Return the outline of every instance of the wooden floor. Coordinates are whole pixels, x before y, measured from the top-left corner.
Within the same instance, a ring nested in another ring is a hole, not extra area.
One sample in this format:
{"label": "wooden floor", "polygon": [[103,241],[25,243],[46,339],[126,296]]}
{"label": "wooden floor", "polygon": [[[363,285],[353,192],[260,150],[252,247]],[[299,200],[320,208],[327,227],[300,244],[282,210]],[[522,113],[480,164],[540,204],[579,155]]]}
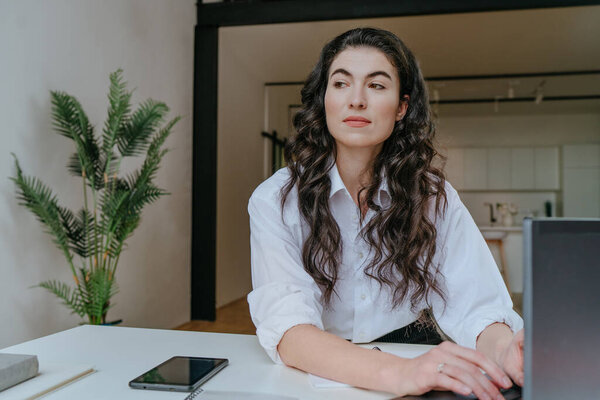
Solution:
{"label": "wooden floor", "polygon": [[[216,321],[191,321],[183,324],[175,329],[181,330],[211,332],[246,334],[255,334],[256,330],[254,325],[251,320],[248,304],[245,297],[220,308],[216,310]],[[522,293],[514,293],[512,296],[516,311],[522,316]]]}
{"label": "wooden floor", "polygon": [[216,310],[216,319],[214,322],[210,321],[190,321],[174,329],[182,330],[212,332],[243,334],[255,334],[256,330],[254,325],[251,320],[248,303],[245,297],[221,307]]}

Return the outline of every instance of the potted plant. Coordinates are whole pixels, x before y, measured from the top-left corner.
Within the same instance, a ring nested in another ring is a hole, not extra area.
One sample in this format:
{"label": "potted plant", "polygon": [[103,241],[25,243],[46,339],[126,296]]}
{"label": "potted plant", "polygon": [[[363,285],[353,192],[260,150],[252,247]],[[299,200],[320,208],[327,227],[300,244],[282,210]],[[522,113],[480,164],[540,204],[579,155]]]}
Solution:
{"label": "potted plant", "polygon": [[[153,183],[161,161],[167,150],[162,146],[180,117],[176,117],[165,123],[165,118],[169,110],[166,104],[150,99],[143,101],[133,113],[130,104],[132,92],[128,92],[120,69],[110,75],[108,116],[104,125],[102,135],[96,135],[84,111],[76,98],[63,92],[51,91],[53,128],[60,134],[72,140],[76,150],[67,162],[67,169],[74,175],[82,178],[83,207],[76,213],[60,205],[50,188],[37,178],[25,176],[15,155],[16,176],[9,178],[16,184],[18,200],[33,213],[52,237],[54,242],[64,255],[73,277],[74,287],[56,280],[47,280],[35,286],[45,288],[58,296],[67,307],[91,324],[106,324],[106,315],[111,305],[111,298],[117,291],[115,275],[120,255],[127,239],[139,225],[143,207],[168,193]],[[123,158],[146,155],[140,169],[124,177],[118,175]]]}

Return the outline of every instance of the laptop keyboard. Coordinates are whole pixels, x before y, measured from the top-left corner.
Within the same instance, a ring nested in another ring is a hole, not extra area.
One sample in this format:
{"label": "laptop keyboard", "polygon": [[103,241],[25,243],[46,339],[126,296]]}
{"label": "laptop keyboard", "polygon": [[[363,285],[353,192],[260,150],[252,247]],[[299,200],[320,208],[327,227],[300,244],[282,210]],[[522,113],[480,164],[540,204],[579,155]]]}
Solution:
{"label": "laptop keyboard", "polygon": [[[521,392],[521,388],[517,386],[514,386],[508,389],[500,389],[501,394],[504,396],[505,400],[520,400],[522,397]],[[458,399],[477,399],[477,397],[473,394],[466,396],[455,394],[457,400]]]}
{"label": "laptop keyboard", "polygon": [[[391,400],[454,400],[458,399],[462,400],[469,399],[469,400],[478,398],[475,395],[465,396],[457,394],[452,392],[446,391],[432,391],[427,393],[420,396],[409,396],[400,398],[400,397]],[[518,400],[522,399],[521,388],[517,386],[514,386],[508,389],[500,389],[500,391],[503,395],[506,400]]]}

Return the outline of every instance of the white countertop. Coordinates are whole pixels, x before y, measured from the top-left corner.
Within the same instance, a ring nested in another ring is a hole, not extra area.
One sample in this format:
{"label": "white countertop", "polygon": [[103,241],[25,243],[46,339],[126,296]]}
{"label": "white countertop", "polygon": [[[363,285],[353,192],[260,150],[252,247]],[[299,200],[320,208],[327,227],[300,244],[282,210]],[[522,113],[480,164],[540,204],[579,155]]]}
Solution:
{"label": "white countertop", "polygon": [[[62,332],[6,348],[0,351],[11,353],[34,354],[38,356],[41,371],[48,363],[79,364],[89,364],[95,366],[96,372],[47,395],[47,400],[56,399],[133,399],[180,400],[186,398],[186,393],[131,389],[127,386],[129,381],[174,355],[183,355],[228,358],[230,362],[228,366],[203,385],[203,389],[217,393],[221,391],[236,391],[285,395],[304,400],[339,400],[390,399],[390,394],[353,388],[317,389],[311,386],[307,374],[298,370],[281,365],[275,365],[260,346],[256,336],[229,334],[84,325]],[[384,351],[399,352],[403,351],[428,350],[431,346],[383,343],[378,345]],[[0,398],[10,399],[11,388],[1,393]],[[26,383],[36,385],[36,377]]]}
{"label": "white countertop", "polygon": [[508,227],[501,225],[479,225],[478,227],[482,232],[485,231],[491,231],[512,232],[522,232],[523,229],[522,226],[512,226]]}

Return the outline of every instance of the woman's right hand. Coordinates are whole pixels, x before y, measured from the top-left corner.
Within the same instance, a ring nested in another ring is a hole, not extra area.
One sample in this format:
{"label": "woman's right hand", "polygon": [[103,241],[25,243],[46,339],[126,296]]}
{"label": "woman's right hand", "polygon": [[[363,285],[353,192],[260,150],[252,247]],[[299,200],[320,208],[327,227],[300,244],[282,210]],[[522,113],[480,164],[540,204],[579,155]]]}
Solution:
{"label": "woman's right hand", "polygon": [[[420,395],[431,390],[449,390],[466,396],[472,393],[482,400],[504,400],[497,386],[508,388],[512,387],[512,382],[499,366],[482,353],[450,342],[444,342],[422,355],[410,360],[404,364],[403,375],[395,377],[398,394],[405,395]],[[487,373],[493,380],[488,379],[481,371],[482,370]]]}

